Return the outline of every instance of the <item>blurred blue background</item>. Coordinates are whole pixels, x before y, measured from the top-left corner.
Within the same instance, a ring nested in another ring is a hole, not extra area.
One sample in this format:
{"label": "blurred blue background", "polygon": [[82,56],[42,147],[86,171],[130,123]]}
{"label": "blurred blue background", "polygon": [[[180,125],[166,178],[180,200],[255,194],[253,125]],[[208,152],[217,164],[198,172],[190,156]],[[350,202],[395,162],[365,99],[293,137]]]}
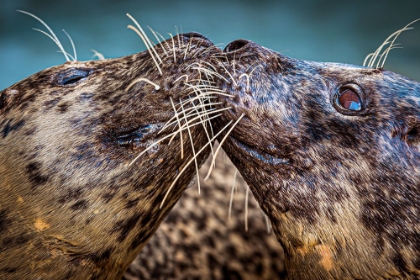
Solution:
{"label": "blurred blue background", "polygon": [[[385,0],[381,1],[332,1],[328,0],[316,1],[223,1],[217,0],[200,2],[195,0],[166,2],[157,0],[152,1],[70,0],[2,0],[0,4],[0,90],[44,68],[63,63],[64,59],[63,55],[56,52],[57,48],[52,41],[32,28],[42,28],[40,24],[29,16],[16,12],[17,9],[28,11],[42,18],[56,33],[69,52],[71,47],[65,35],[61,30],[65,29],[72,37],[76,45],[79,60],[90,60],[93,54],[91,49],[95,49],[110,58],[128,55],[145,49],[138,36],[125,27],[132,22],[125,16],[127,12],[134,16],[142,26],[150,26],[161,34],[176,33],[175,26],[184,32],[196,31],[202,33],[222,48],[231,41],[241,38],[249,39],[267,47],[299,59],[322,61],[342,62],[361,65],[366,55],[376,49],[388,35],[413,20],[420,17],[420,1]],[[420,22],[414,25],[415,29],[402,34],[399,40],[405,48],[392,51],[384,68],[397,72],[420,81]]]}

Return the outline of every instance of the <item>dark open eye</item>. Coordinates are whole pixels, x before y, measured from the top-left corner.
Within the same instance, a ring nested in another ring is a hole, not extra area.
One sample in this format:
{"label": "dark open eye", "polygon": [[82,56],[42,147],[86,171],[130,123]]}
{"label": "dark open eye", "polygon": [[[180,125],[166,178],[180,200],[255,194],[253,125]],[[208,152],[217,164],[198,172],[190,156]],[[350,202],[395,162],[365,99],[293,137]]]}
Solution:
{"label": "dark open eye", "polygon": [[362,102],[358,94],[354,91],[352,89],[346,88],[337,95],[337,100],[339,105],[346,109],[353,111],[359,111],[361,110]]}
{"label": "dark open eye", "polygon": [[64,85],[64,86],[76,84],[81,81],[82,81],[88,77],[91,73],[91,71],[90,70],[80,69],[69,69],[61,73],[58,77],[58,81],[57,81],[59,85]]}
{"label": "dark open eye", "polygon": [[342,86],[333,94],[332,99],[332,103],[338,112],[344,115],[358,115],[364,112],[366,108],[368,102],[365,94],[363,90],[356,84],[346,84]]}

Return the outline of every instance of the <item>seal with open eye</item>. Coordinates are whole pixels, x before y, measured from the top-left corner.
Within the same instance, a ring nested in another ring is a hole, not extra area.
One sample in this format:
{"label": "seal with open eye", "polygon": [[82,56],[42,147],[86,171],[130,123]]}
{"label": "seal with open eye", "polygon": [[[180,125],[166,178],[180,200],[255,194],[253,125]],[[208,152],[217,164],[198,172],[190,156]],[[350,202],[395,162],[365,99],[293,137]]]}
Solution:
{"label": "seal with open eye", "polygon": [[229,121],[239,120],[224,144],[223,148],[249,185],[259,204],[270,219],[277,238],[285,250],[286,268],[290,279],[419,279],[420,272],[420,83],[381,68],[363,67],[334,63],[320,63],[293,59],[246,40],[236,40],[225,48],[225,59],[221,59],[220,73],[228,71],[231,75],[230,81],[220,81],[220,87],[234,98],[219,96],[218,100],[223,102],[222,107],[232,107],[215,122],[221,126]]}

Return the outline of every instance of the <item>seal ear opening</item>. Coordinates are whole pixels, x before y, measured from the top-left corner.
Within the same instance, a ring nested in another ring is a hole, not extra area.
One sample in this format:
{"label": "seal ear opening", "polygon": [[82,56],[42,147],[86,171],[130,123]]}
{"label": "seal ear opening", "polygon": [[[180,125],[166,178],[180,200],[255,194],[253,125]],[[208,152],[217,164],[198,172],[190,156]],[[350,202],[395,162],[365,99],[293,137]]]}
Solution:
{"label": "seal ear opening", "polygon": [[416,146],[420,145],[420,123],[419,119],[414,117],[415,118],[410,118],[407,122],[406,130],[405,128],[403,132],[402,131],[401,139],[409,145],[412,146]]}

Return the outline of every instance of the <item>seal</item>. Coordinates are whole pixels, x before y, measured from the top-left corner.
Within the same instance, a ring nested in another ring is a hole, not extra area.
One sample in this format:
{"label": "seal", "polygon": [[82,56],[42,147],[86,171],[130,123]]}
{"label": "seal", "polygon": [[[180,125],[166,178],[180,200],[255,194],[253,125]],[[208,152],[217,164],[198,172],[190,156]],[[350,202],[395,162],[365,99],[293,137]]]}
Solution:
{"label": "seal", "polygon": [[216,121],[216,125],[239,120],[223,144],[223,148],[249,185],[259,204],[270,219],[275,233],[285,252],[285,265],[290,279],[418,279],[420,275],[420,112],[420,83],[381,68],[364,67],[335,63],[325,63],[297,60],[268,49],[248,40],[238,40],[227,45],[224,51],[226,57],[221,59],[219,73],[230,72],[231,78],[228,82],[220,80],[220,87],[235,97],[217,96],[221,107],[231,107]]}
{"label": "seal", "polygon": [[211,115],[212,77],[204,62],[221,51],[198,32],[178,35],[143,52],[116,59],[83,62],[73,61],[41,71],[0,92],[0,245],[0,279],[120,279],[123,273],[191,182],[196,170],[209,155],[212,142],[208,119]]}

